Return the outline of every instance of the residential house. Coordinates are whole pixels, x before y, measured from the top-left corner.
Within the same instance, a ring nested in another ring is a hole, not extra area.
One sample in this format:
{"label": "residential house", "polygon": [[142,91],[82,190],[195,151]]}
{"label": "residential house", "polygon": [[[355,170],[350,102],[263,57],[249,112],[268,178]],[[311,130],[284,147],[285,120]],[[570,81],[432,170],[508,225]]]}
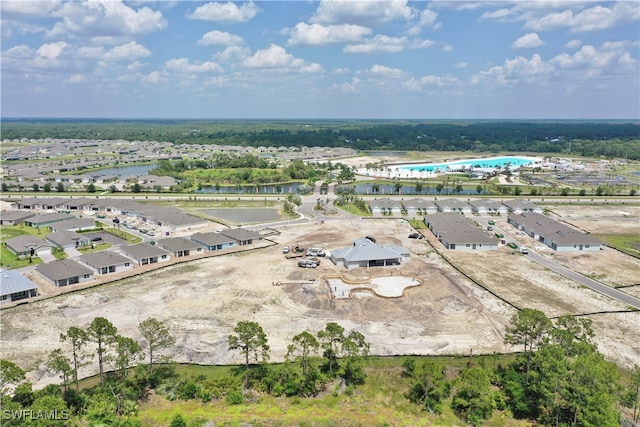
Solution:
{"label": "residential house", "polygon": [[54,223],[49,226],[50,229],[55,232],[60,231],[75,231],[92,230],[97,228],[94,220],[89,218],[74,218]]}
{"label": "residential house", "polygon": [[58,287],[88,282],[95,279],[95,274],[92,269],[70,259],[62,259],[39,265],[34,269],[46,279]]}
{"label": "residential house", "polygon": [[146,265],[155,263],[168,262],[170,259],[170,255],[167,251],[149,243],[139,243],[141,244],[129,245],[121,247],[121,252],[126,256],[133,259],[140,265]]}
{"label": "residential house", "polygon": [[28,298],[34,297],[38,295],[38,289],[36,285],[17,271],[11,270],[0,269],[0,304],[4,304]]}
{"label": "residential house", "polygon": [[434,235],[443,245],[446,249],[455,250],[475,250],[479,251],[494,250],[498,248],[498,240],[484,231],[473,222],[460,214],[451,212],[447,213],[440,212],[432,215],[428,215],[424,217],[424,222]]}
{"label": "residential house", "polygon": [[410,252],[401,246],[395,245],[380,245],[367,238],[363,238],[355,241],[351,247],[336,249],[331,251],[330,260],[337,266],[341,266],[350,269],[361,267],[381,267],[386,266],[399,265],[410,258]]}
{"label": "residential house", "polygon": [[82,263],[95,270],[100,275],[115,273],[132,269],[134,261],[133,260],[113,251],[102,251],[98,252],[92,252],[81,255],[78,260]]}
{"label": "residential house", "polygon": [[24,222],[24,220],[29,218],[35,215],[34,213],[22,211],[14,210],[6,210],[1,212],[0,213],[0,225],[18,225]]}
{"label": "residential house", "polygon": [[374,216],[385,215],[400,216],[402,212],[402,204],[400,201],[394,200],[387,198],[380,198],[369,201],[369,208]]}
{"label": "residential house", "polygon": [[51,213],[37,214],[31,217],[24,220],[24,223],[29,226],[35,228],[42,227],[46,227],[51,225],[57,222],[70,219],[74,219],[74,216],[66,213],[61,213],[57,212],[55,213]]}
{"label": "residential house", "polygon": [[508,208],[509,213],[518,215],[524,213],[536,213],[541,214],[545,211],[543,209],[532,202],[527,200],[521,199],[514,200],[509,200],[501,202]]}
{"label": "residential house", "polygon": [[471,206],[473,212],[482,215],[508,215],[508,208],[502,202],[488,199],[473,199],[467,203]]}
{"label": "residential house", "polygon": [[597,239],[588,234],[574,229],[543,214],[535,213],[525,213],[518,215],[510,215],[506,220],[514,227],[524,232],[530,237],[539,241],[557,251],[598,251],[603,247],[602,243]]}
{"label": "residential house", "polygon": [[54,245],[36,236],[28,235],[21,235],[5,240],[5,247],[18,256],[40,256],[41,253],[50,254],[54,246]]}
{"label": "residential house", "polygon": [[220,233],[215,233],[211,232],[209,233],[196,233],[191,236],[191,240],[201,245],[208,251],[216,251],[233,248],[239,243],[234,239]]}
{"label": "residential house", "polygon": [[58,231],[50,234],[44,239],[54,245],[54,247],[61,247],[65,249],[74,248],[78,248],[84,246],[90,245],[90,238],[74,231],[68,231],[64,230],[62,231]]}
{"label": "residential house", "polygon": [[158,246],[170,252],[175,258],[180,257],[194,255],[204,253],[204,247],[200,244],[186,237],[171,237],[167,238],[161,239],[157,242]]}
{"label": "residential house", "polygon": [[452,212],[466,214],[472,214],[472,209],[468,202],[466,201],[455,199],[444,199],[442,200],[436,200],[435,203],[438,207],[438,211],[446,213]]}
{"label": "residential house", "polygon": [[234,240],[241,246],[252,244],[256,241],[262,240],[262,237],[259,232],[251,230],[247,230],[243,228],[230,228],[228,229],[224,229],[220,231],[220,235],[230,238]]}
{"label": "residential house", "polygon": [[402,201],[402,205],[407,212],[408,216],[411,217],[418,215],[423,215],[436,213],[438,210],[438,208],[434,201],[418,198],[407,200]]}

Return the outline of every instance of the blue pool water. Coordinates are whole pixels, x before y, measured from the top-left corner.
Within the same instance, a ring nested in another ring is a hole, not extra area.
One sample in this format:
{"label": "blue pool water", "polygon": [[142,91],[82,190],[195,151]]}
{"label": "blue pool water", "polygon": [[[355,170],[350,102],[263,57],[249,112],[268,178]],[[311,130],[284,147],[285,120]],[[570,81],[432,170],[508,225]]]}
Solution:
{"label": "blue pool water", "polygon": [[507,156],[505,157],[499,157],[484,159],[472,159],[441,163],[430,163],[407,165],[399,166],[398,170],[408,171],[412,170],[417,171],[427,171],[431,172],[436,170],[445,171],[448,166],[454,169],[461,166],[479,168],[490,169],[498,167],[504,167],[507,163],[513,166],[525,166],[536,161],[535,159],[529,157]]}

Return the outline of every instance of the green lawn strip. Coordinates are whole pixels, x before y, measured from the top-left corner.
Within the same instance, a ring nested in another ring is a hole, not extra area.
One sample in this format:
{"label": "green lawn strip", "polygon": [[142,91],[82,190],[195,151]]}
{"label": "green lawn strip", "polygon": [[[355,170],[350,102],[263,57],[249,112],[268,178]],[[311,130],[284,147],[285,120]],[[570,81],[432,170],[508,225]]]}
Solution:
{"label": "green lawn strip", "polygon": [[604,242],[608,245],[623,252],[636,257],[640,257],[640,235],[636,233],[637,234],[595,234],[594,232],[593,236],[598,239]]}
{"label": "green lawn strip", "polygon": [[142,238],[128,233],[121,229],[111,228],[104,228],[103,231],[107,232],[126,241],[131,244],[134,244],[142,242],[143,240]]}

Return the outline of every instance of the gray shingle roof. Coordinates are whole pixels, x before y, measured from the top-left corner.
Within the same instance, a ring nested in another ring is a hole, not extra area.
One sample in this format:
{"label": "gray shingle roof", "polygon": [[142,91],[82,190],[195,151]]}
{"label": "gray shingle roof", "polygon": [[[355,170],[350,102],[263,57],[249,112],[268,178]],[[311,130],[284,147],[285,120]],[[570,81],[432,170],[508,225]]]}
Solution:
{"label": "gray shingle roof", "polygon": [[354,246],[332,250],[332,256],[336,258],[342,258],[349,262],[354,262],[371,260],[392,259],[396,259],[402,256],[393,245],[388,245],[391,247],[381,246],[367,239],[360,239],[354,242]]}
{"label": "gray shingle roof", "polygon": [[232,237],[225,236],[220,233],[194,233],[190,238],[196,242],[200,242],[208,246],[222,245],[227,244],[235,243],[235,241]]}
{"label": "gray shingle roof", "polygon": [[157,244],[161,247],[172,252],[179,251],[190,250],[199,248],[203,248],[200,244],[188,238],[184,237],[171,237],[158,240]]}
{"label": "gray shingle roof", "polygon": [[122,252],[137,259],[139,259],[157,256],[166,255],[168,254],[168,252],[154,245],[151,245],[147,243],[139,243],[141,244],[130,245],[121,247]]}
{"label": "gray shingle roof", "polygon": [[28,279],[23,276],[15,270],[8,270],[0,269],[0,295],[8,295],[34,289],[38,289],[36,285]]}
{"label": "gray shingle roof", "polygon": [[131,259],[112,251],[101,251],[97,252],[93,252],[84,254],[80,256],[79,260],[96,268],[106,267],[123,264],[129,262],[133,262]]}
{"label": "gray shingle roof", "polygon": [[82,276],[86,274],[94,274],[93,270],[88,267],[82,265],[75,261],[68,259],[61,260],[58,260],[43,264],[38,265],[36,269],[39,273],[53,280],[57,280],[66,279],[72,277]]}

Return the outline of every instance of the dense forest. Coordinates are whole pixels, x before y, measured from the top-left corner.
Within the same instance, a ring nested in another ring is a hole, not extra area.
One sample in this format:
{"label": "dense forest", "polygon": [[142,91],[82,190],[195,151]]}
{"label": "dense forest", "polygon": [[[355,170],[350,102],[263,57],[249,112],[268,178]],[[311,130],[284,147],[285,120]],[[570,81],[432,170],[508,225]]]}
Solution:
{"label": "dense forest", "polygon": [[[368,367],[369,347],[365,336],[356,331],[347,332],[340,324],[331,322],[318,332],[302,331],[291,339],[284,364],[269,364],[270,349],[267,336],[258,322],[239,321],[228,338],[228,350],[240,354],[244,364],[214,378],[201,374],[195,377],[182,375],[166,360],[176,349],[176,342],[166,325],[151,317],[138,324],[142,342],[118,334],[118,329],[106,318],[96,317],[86,329],[74,326],[59,336],[64,348],[53,350],[45,361],[46,370],[60,378],[62,382],[34,392],[23,371],[15,362],[0,359],[0,395],[5,425],[94,425],[141,426],[140,404],[148,400],[152,391],[167,401],[194,401],[203,406],[226,402],[223,411],[233,413],[232,406],[245,403],[260,405],[259,396],[284,399],[318,399],[330,389],[336,406],[358,395],[361,405],[376,405],[376,400],[359,391],[376,373]],[[640,397],[640,367],[635,366],[622,382],[621,371],[598,352],[590,319],[567,316],[552,320],[539,310],[525,308],[513,316],[505,332],[505,342],[521,348],[522,352],[504,363],[488,365],[485,358],[468,359],[465,365],[449,366],[437,358],[405,357],[393,381],[399,383],[398,395],[386,401],[408,417],[413,414],[424,420],[434,420],[445,411],[453,414],[465,425],[481,426],[497,411],[502,411],[512,420],[524,420],[550,426],[613,427],[637,422]],[[99,366],[99,384],[79,387],[78,369],[92,360]],[[208,421],[191,414],[183,415],[175,412],[170,426],[201,426]],[[279,410],[263,419],[267,425],[284,414]],[[56,415],[55,419],[24,419],[40,413]],[[314,415],[308,414],[301,425],[314,425]],[[352,425],[334,421],[323,425]]]}
{"label": "dense forest", "polygon": [[330,147],[345,146],[360,150],[381,150],[515,152],[569,153],[577,155],[640,160],[640,122],[612,121],[430,121],[367,121],[345,120],[322,121],[198,120],[145,120],[17,119],[3,118],[0,139],[41,138],[115,139],[158,141],[166,141],[178,144],[212,144],[254,146],[326,146]]}

